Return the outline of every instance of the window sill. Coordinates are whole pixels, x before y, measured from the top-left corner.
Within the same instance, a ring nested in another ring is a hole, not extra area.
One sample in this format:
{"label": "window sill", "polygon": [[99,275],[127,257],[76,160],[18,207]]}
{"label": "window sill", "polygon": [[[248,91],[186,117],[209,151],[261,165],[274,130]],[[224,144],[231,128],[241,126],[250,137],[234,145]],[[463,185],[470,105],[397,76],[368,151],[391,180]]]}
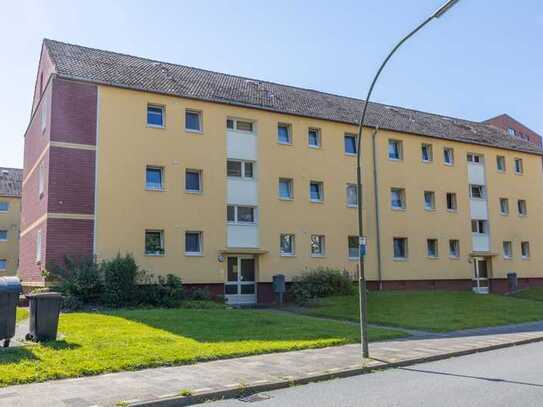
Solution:
{"label": "window sill", "polygon": [[312,203],[323,204],[323,200],[316,200],[310,199],[311,204]]}
{"label": "window sill", "polygon": [[163,188],[153,188],[145,187],[146,192],[147,191],[156,192],[165,192],[165,189]]}
{"label": "window sill", "polygon": [[188,257],[202,257],[204,256],[203,253],[199,252],[185,252],[184,255]]}
{"label": "window sill", "polygon": [[185,190],[185,193],[195,195],[201,195],[204,193],[200,190]]}
{"label": "window sill", "polygon": [[507,172],[504,170],[497,170],[495,171],[499,174],[504,174]]}
{"label": "window sill", "polygon": [[450,163],[444,162],[444,165],[449,167],[453,167],[454,165],[454,163]]}
{"label": "window sill", "polygon": [[145,253],[144,256],[149,257],[163,257],[166,255],[163,253]]}
{"label": "window sill", "polygon": [[351,205],[347,204],[346,207],[349,208],[356,208],[354,209],[358,208],[358,205]]}
{"label": "window sill", "polygon": [[521,218],[525,218],[528,216],[525,214],[519,214],[518,217]]}
{"label": "window sill", "polygon": [[436,212],[436,209],[434,208],[424,208],[426,212]]}
{"label": "window sill", "polygon": [[433,163],[433,160],[422,160],[420,161],[424,164],[429,164]]}
{"label": "window sill", "polygon": [[513,173],[517,176],[521,176],[525,174],[524,173],[520,173],[517,172]]}
{"label": "window sill", "polygon": [[500,215],[505,217],[509,216],[509,213],[504,213],[500,212]]}
{"label": "window sill", "polygon": [[280,257],[282,257],[293,258],[297,256],[295,254],[281,253],[280,252]]}
{"label": "window sill", "polygon": [[278,199],[282,201],[290,202],[294,200],[294,198],[292,197],[287,198],[285,197],[279,197]]}
{"label": "window sill", "polygon": [[311,257],[314,258],[325,258],[326,256],[327,255],[312,254],[311,253]]}
{"label": "window sill", "polygon": [[404,208],[391,207],[392,212],[393,211],[404,212],[408,209]]}
{"label": "window sill", "polygon": [[292,142],[284,142],[278,141],[277,144],[282,145],[288,146],[292,146],[293,145]]}
{"label": "window sill", "polygon": [[184,128],[185,132],[193,134],[203,134],[203,130],[197,130]]}
{"label": "window sill", "polygon": [[393,158],[389,157],[388,160],[394,162],[398,162],[403,161],[402,158]]}
{"label": "window sill", "polygon": [[458,213],[458,210],[456,209],[447,209],[448,214],[449,213],[456,214]]}
{"label": "window sill", "polygon": [[427,256],[425,257],[429,260],[439,260],[439,257],[437,256]]}
{"label": "window sill", "polygon": [[257,226],[257,223],[255,222],[227,222],[228,225],[237,226]]}
{"label": "window sill", "polygon": [[449,256],[447,257],[451,260],[460,260],[460,256]]}
{"label": "window sill", "polygon": [[510,261],[514,259],[511,257],[505,257],[504,255],[503,260]]}
{"label": "window sill", "polygon": [[157,125],[147,124],[146,127],[148,128],[159,129],[163,129],[166,127],[163,125]]}
{"label": "window sill", "polygon": [[351,261],[357,261],[358,263],[359,259],[360,258],[354,257],[348,257],[348,260]]}
{"label": "window sill", "polygon": [[353,153],[345,152],[344,153],[345,156],[356,157],[357,155],[357,153]]}
{"label": "window sill", "polygon": [[393,261],[400,262],[407,262],[408,260],[408,258],[403,258],[393,257]]}
{"label": "window sill", "polygon": [[321,149],[321,146],[319,145],[308,145],[309,148],[316,149]]}
{"label": "window sill", "polygon": [[521,259],[525,261],[530,260],[530,257],[521,257]]}

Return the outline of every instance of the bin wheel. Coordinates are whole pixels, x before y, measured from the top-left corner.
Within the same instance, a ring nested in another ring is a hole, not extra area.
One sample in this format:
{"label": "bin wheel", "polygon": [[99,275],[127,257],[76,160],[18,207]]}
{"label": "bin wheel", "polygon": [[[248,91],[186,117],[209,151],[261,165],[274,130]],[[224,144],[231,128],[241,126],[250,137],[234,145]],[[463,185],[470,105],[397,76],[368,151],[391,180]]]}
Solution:
{"label": "bin wheel", "polygon": [[5,339],[3,343],[3,347],[6,348],[8,348],[10,344],[10,339]]}
{"label": "bin wheel", "polygon": [[25,336],[25,340],[29,341],[33,341],[34,338],[32,334],[28,333]]}

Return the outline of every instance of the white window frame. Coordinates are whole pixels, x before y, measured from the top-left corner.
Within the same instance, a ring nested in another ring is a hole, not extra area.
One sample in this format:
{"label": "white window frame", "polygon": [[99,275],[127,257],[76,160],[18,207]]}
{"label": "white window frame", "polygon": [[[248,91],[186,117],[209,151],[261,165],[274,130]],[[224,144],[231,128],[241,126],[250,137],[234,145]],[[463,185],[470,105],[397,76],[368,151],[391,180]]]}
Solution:
{"label": "white window frame", "polygon": [[[292,178],[288,178],[280,177],[278,180],[278,196],[280,200],[283,200],[290,201],[294,199],[293,183],[293,179]],[[284,182],[288,183],[289,187],[289,195],[290,196],[286,197],[281,196],[281,183]]]}
{"label": "white window frame", "polygon": [[[321,137],[321,130],[318,128],[317,128],[312,127],[308,128],[308,147],[317,149],[321,148],[321,142],[322,144]],[[317,139],[317,144],[311,144],[310,141],[310,133],[315,131]]]}
{"label": "white window frame", "polygon": [[[499,206],[500,214],[504,216],[508,216],[510,213],[509,203],[509,199],[507,198],[499,198]],[[503,211],[504,207],[501,203],[505,203],[505,209],[507,210]]]}
{"label": "white window frame", "polygon": [[[457,212],[458,210],[458,205],[457,194],[454,192],[447,192],[446,195],[446,203],[447,211],[450,212]],[[453,207],[449,207],[449,196],[451,196],[451,202],[453,203]]]}
{"label": "white window frame", "polygon": [[[429,238],[428,240],[427,238],[427,246],[426,244],[427,249],[427,253],[426,253],[428,258],[435,259],[439,258],[439,246],[438,239],[433,238]],[[430,249],[432,244],[435,244],[434,249],[434,253],[432,254]]]}
{"label": "white window frame", "polygon": [[[228,117],[227,120],[226,126],[229,131],[234,131],[243,133],[248,134],[253,134],[254,132],[255,126],[255,122],[252,120],[239,119],[235,118]],[[247,130],[238,128],[238,122],[250,123],[251,125],[251,130]],[[229,121],[232,123],[232,127],[228,127]]]}
{"label": "white window frame", "polygon": [[[145,190],[150,191],[157,191],[161,192],[165,190],[165,172],[164,167],[159,166],[147,165],[145,171]],[[152,170],[160,170],[161,174],[161,183],[159,188],[148,185],[147,180],[147,171],[151,169]]]}
{"label": "white window frame", "polygon": [[[165,245],[164,230],[158,229],[145,229],[144,234],[144,255],[147,256],[153,256],[157,257],[164,256],[165,254]],[[146,246],[146,236],[148,232],[151,233],[159,233],[160,235],[160,250],[155,252],[148,252]]]}
{"label": "white window frame", "polygon": [[[433,191],[424,191],[424,209],[427,211],[431,211],[431,212],[436,210],[436,205],[435,192]],[[427,203],[428,203],[426,199],[427,195],[431,198],[430,201],[430,205],[428,208]]]}
{"label": "white window frame", "polygon": [[38,198],[42,198],[44,194],[44,189],[45,181],[44,176],[45,178],[44,169],[44,163],[43,161],[39,163],[38,172]]}
{"label": "white window frame", "polygon": [[[357,156],[358,144],[358,135],[353,133],[345,133],[344,136],[344,154],[350,156]],[[345,148],[345,140],[348,138],[353,138],[354,140],[355,151],[354,153],[350,152],[347,152]]]}
{"label": "white window frame", "polygon": [[0,259],[0,265],[3,264],[5,265],[2,267],[0,267],[0,272],[3,272],[7,270],[8,264],[8,260],[4,258]]}
{"label": "white window frame", "polygon": [[[469,187],[469,195],[471,199],[482,200],[486,200],[486,189],[484,185],[474,184],[470,184]],[[473,191],[474,187],[480,189],[480,197],[474,196]]]}
{"label": "white window frame", "polygon": [[[2,204],[2,207],[0,207],[0,213],[8,213],[9,211],[9,206],[10,206],[8,201],[0,201],[0,204]],[[4,207],[5,204],[5,209],[1,209]]]}
{"label": "white window frame", "polygon": [[472,164],[477,165],[482,165],[484,161],[484,157],[480,154],[474,153],[467,153],[467,161]]}
{"label": "white window frame", "polygon": [[[387,151],[387,155],[389,160],[394,161],[401,161],[403,158],[403,142],[400,140],[394,139],[390,139],[388,140]],[[390,146],[394,144],[397,146],[398,157],[391,157],[390,152]]]}
{"label": "white window frame", "polygon": [[[453,166],[455,161],[454,156],[454,149],[450,147],[444,147],[443,154],[444,154],[443,158],[444,162],[445,165],[449,166]],[[447,161],[447,157],[449,157],[449,161]]]}
{"label": "white window frame", "polygon": [[[280,256],[285,257],[294,257],[296,254],[296,238],[295,234],[291,233],[281,233],[280,235],[280,239],[279,246]],[[292,251],[288,252],[283,251],[283,238],[289,236],[291,240],[291,250]]]}
{"label": "white window frame", "polygon": [[524,168],[523,159],[521,158],[515,158],[514,161],[514,167],[515,175],[520,175],[524,174]]}
{"label": "white window frame", "polygon": [[[354,235],[349,235],[347,241],[347,255],[348,259],[353,260],[359,260],[359,237]],[[350,247],[351,239],[353,240],[355,244],[354,247]],[[351,249],[353,249],[355,255],[351,257]]]}
{"label": "white window frame", "polygon": [[[157,128],[161,129],[165,128],[166,120],[166,109],[164,105],[162,105],[149,103],[147,104],[146,113],[146,123],[147,127],[152,128]],[[148,120],[149,110],[150,107],[155,108],[161,109],[162,113],[162,125],[151,124]]]}
{"label": "white window frame", "polygon": [[[406,193],[404,188],[399,188],[393,187],[392,189],[391,187],[390,198],[390,205],[392,210],[398,210],[403,211],[401,210],[406,210],[407,206],[406,197]],[[393,202],[392,195],[394,192],[398,192],[400,200],[401,206],[394,206]]]}
{"label": "white window frame", "polygon": [[[227,159],[226,166],[226,172],[227,178],[236,179],[251,180],[255,180],[256,178],[256,162],[254,161],[249,160],[231,159]],[[241,167],[241,176],[229,175],[228,172],[228,162],[239,162]],[[252,168],[252,176],[248,177],[247,175],[246,177],[246,163],[251,164]]]}
{"label": "white window frame", "polygon": [[[453,259],[457,259],[460,258],[460,240],[458,239],[449,239],[449,258]],[[454,251],[450,249],[454,247]]]}
{"label": "white window frame", "polygon": [[[185,191],[186,193],[197,194],[201,194],[203,191],[203,171],[199,169],[186,168],[185,171]],[[188,189],[187,185],[187,181],[186,179],[187,173],[194,173],[198,174],[199,184],[199,188],[198,190]]]}
{"label": "white window frame", "polygon": [[36,262],[38,264],[40,264],[42,260],[42,231],[41,229],[37,231],[36,238],[36,248],[35,252]]}
{"label": "white window frame", "polygon": [[[518,200],[517,201],[517,207],[518,215],[519,217],[523,217],[527,216],[527,203],[525,199],[520,199]],[[522,212],[521,210],[522,207]]]}
{"label": "white window frame", "polygon": [[[392,254],[393,256],[393,260],[400,261],[404,261],[408,259],[408,239],[404,237],[393,237],[393,250]],[[403,256],[396,256],[395,249],[395,240],[399,240],[403,242]]]}
{"label": "white window frame", "polygon": [[[487,235],[488,233],[488,221],[483,219],[473,219],[471,220],[472,224],[472,234],[483,235]],[[474,224],[476,225],[475,229],[476,229],[474,232],[473,228]]]}
{"label": "white window frame", "polygon": [[[429,163],[433,162],[433,148],[432,144],[426,143],[422,143],[421,146],[421,159],[423,163]],[[424,157],[424,149],[426,148],[428,157],[426,160]]]}
{"label": "white window frame", "polygon": [[[324,202],[324,183],[320,181],[316,181],[312,180],[309,184],[309,198],[311,202],[316,203],[320,203]],[[318,199],[313,199],[311,193],[311,186],[314,184],[318,185],[320,198]]]}
{"label": "white window frame", "polygon": [[5,238],[3,238],[2,239],[1,234],[0,235],[0,241],[3,242],[7,242],[9,239],[9,231],[6,229],[0,229],[0,233],[2,232],[5,232]]}
{"label": "white window frame", "polygon": [[[505,173],[506,171],[506,160],[505,156],[499,155],[497,155],[496,158],[496,168],[499,173]],[[500,161],[502,165],[503,163],[503,168],[500,168]]]}
{"label": "white window frame", "polygon": [[[512,241],[503,241],[502,244],[503,258],[506,260],[511,260],[513,257],[513,250]],[[506,248],[507,246],[508,250]],[[509,250],[509,254],[508,252]]]}
{"label": "white window frame", "polygon": [[[203,114],[201,110],[189,109],[185,109],[185,131],[191,133],[195,133],[199,134],[203,133]],[[195,114],[198,116],[198,122],[199,128],[198,130],[194,129],[191,129],[187,128],[187,115],[188,113]]]}
{"label": "white window frame", "polygon": [[[185,248],[184,252],[185,256],[194,256],[198,257],[199,256],[203,256],[203,232],[201,231],[187,230],[185,233],[184,237],[185,241]],[[199,251],[197,252],[190,252],[186,250],[186,246],[187,234],[194,234],[198,235],[198,239]]]}
{"label": "white window frame", "polygon": [[[292,129],[292,125],[287,123],[280,122],[277,126],[277,143],[283,145],[292,145],[293,143]],[[288,139],[286,142],[280,140],[279,131],[279,127],[283,127],[287,129],[287,133]]]}
{"label": "white window frame", "polygon": [[[311,257],[325,257],[326,253],[326,250],[325,235],[312,234],[310,238],[310,249]],[[314,253],[313,248],[317,247],[317,243],[315,241],[316,238],[318,241],[319,252],[318,253]]]}
{"label": "white window frame", "polygon": [[526,260],[530,258],[530,242],[528,241],[522,241],[521,244],[521,258],[524,260]]}
{"label": "white window frame", "polygon": [[[358,191],[357,184],[353,183],[349,183],[347,184],[346,185],[346,206],[349,208],[357,208],[358,206]],[[356,202],[354,203],[350,203],[349,200],[349,189],[354,189]]]}
{"label": "white window frame", "polygon": [[[228,206],[227,204],[227,213],[228,211],[228,207],[233,207],[234,209],[234,220],[232,221],[228,220],[228,215],[226,219],[226,220],[228,224],[243,225],[254,225],[258,223],[258,211],[256,206],[248,205],[229,204]],[[239,221],[238,212],[239,207],[246,208],[252,208],[253,210],[253,222]]]}
{"label": "white window frame", "polygon": [[46,132],[45,131],[47,127],[48,106],[48,97],[44,96],[41,103],[40,112],[41,128],[42,134]]}

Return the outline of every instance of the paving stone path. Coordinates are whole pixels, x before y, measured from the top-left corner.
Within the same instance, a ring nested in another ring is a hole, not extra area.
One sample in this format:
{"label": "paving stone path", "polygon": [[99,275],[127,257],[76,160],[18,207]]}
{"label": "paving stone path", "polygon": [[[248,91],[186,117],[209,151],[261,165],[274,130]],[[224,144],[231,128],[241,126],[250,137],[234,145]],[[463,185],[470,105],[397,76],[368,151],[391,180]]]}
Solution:
{"label": "paving stone path", "polygon": [[139,401],[163,399],[177,395],[184,389],[189,389],[194,394],[288,381],[323,375],[327,373],[338,373],[365,367],[384,367],[390,363],[407,363],[411,361],[450,355],[502,346],[543,339],[543,321],[534,323],[461,331],[427,337],[419,336],[369,344],[371,359],[363,362],[360,358],[360,347],[356,344],[318,349],[279,353],[199,363],[192,365],[149,369],[133,372],[113,373],[96,376],[13,386],[0,389],[0,406],[67,406],[72,407],[113,406],[122,401],[133,403]]}

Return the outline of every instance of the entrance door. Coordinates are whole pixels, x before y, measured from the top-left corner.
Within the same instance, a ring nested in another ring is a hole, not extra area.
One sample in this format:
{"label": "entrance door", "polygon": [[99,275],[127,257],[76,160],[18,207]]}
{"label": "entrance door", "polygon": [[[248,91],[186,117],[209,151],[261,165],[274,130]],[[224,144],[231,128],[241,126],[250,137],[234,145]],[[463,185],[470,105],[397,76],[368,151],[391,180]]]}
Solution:
{"label": "entrance door", "polygon": [[256,289],[256,262],[254,256],[227,256],[227,269],[225,285],[225,298],[229,304],[254,304],[257,302]]}
{"label": "entrance door", "polygon": [[488,294],[489,290],[488,273],[488,261],[483,258],[474,258],[473,261],[474,267],[473,290],[475,293],[484,294]]}

